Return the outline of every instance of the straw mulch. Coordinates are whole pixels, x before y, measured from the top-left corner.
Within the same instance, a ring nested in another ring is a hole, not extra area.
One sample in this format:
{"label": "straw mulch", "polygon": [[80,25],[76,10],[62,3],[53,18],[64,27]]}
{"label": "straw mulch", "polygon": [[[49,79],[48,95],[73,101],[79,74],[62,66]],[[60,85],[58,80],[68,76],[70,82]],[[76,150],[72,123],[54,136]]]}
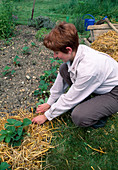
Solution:
{"label": "straw mulch", "polygon": [[[17,147],[8,146],[8,144],[4,142],[0,142],[0,157],[3,163],[4,161],[6,162],[12,166],[12,170],[37,170],[42,169],[42,164],[45,159],[43,161],[43,158],[46,153],[50,148],[54,148],[51,144],[52,139],[55,132],[58,132],[58,125],[63,122],[59,120],[57,121],[56,119],[56,123],[59,122],[57,126],[53,123],[48,121],[48,122],[43,125],[39,126],[41,125],[33,124],[29,125],[27,133],[31,134],[30,135],[25,137],[24,138],[22,143],[21,146]],[[11,118],[22,121],[24,118],[28,118],[31,119],[34,117],[33,113],[29,113],[22,110],[19,110],[17,116],[10,116],[6,113],[0,113],[4,116],[2,117],[0,117],[0,122],[1,122],[0,126],[0,130],[4,129],[4,126],[7,121],[8,118]],[[56,128],[53,127],[56,126]]]}
{"label": "straw mulch", "polygon": [[118,33],[114,32],[116,31],[111,31],[112,30],[108,31],[108,32],[101,35],[91,44],[91,47],[96,50],[107,53],[108,54],[117,61],[118,61]]}

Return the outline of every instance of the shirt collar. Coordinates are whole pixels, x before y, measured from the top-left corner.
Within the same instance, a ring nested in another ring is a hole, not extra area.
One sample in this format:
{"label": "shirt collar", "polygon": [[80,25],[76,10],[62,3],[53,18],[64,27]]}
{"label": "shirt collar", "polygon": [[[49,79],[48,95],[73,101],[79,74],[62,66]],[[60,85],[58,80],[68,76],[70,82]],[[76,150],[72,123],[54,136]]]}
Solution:
{"label": "shirt collar", "polygon": [[70,61],[67,62],[68,68],[68,72],[73,72],[74,73],[77,69],[78,64],[79,64],[83,57],[82,52],[82,46],[84,45],[79,45],[74,59],[72,64],[71,66]]}

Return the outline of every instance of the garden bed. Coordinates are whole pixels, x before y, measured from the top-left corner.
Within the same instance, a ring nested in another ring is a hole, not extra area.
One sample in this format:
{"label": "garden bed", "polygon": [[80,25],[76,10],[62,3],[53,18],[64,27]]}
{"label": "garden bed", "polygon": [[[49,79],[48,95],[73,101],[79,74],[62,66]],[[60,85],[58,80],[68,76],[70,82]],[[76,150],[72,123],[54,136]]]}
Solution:
{"label": "garden bed", "polygon": [[[44,70],[49,70],[51,69],[51,65],[50,58],[53,56],[52,53],[43,46],[42,42],[39,42],[35,37],[37,30],[34,28],[26,26],[21,25],[17,25],[15,33],[16,35],[6,41],[2,40],[0,40],[0,111],[2,112],[6,112],[10,113],[11,111],[16,110],[22,107],[24,109],[28,109],[28,111],[31,107],[35,106],[36,102],[38,102],[38,98],[37,98],[33,95],[35,90],[38,88],[39,84],[39,77],[43,74]],[[9,72],[8,74],[3,75],[5,71],[5,66],[10,67]],[[17,61],[20,63],[14,63],[16,56],[18,56],[18,57]],[[11,76],[12,72],[13,70],[13,76],[12,74]]]}

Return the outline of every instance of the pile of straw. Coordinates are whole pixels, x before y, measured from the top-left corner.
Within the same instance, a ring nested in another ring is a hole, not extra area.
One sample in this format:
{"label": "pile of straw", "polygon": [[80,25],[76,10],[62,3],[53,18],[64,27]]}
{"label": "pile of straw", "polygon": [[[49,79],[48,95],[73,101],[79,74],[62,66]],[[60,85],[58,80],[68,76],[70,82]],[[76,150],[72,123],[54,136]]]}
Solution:
{"label": "pile of straw", "polygon": [[[39,126],[41,125],[33,124],[29,125],[27,133],[30,135],[25,137],[24,137],[23,141],[21,145],[22,146],[16,147],[8,146],[8,144],[4,142],[0,142],[0,157],[3,163],[4,161],[11,165],[13,170],[22,170],[20,169],[27,170],[37,170],[42,168],[43,157],[50,148],[53,148],[53,146],[51,146],[52,136],[53,138],[53,133],[58,132],[57,127],[57,125],[55,129],[53,125],[53,124],[48,121],[48,122],[43,125]],[[31,119],[34,117],[33,113],[29,113],[25,112],[22,110],[20,110],[17,116],[10,116],[6,113],[2,113],[3,115],[4,116],[0,118],[1,125],[0,123],[0,130],[4,129],[4,126],[7,121],[8,118],[11,118],[22,121],[24,118],[28,118]],[[56,128],[56,132],[55,130]]]}
{"label": "pile of straw", "polygon": [[108,54],[117,61],[118,61],[118,33],[114,32],[116,31],[111,31],[112,30],[108,31],[108,32],[101,35],[91,44],[91,47],[94,49]]}

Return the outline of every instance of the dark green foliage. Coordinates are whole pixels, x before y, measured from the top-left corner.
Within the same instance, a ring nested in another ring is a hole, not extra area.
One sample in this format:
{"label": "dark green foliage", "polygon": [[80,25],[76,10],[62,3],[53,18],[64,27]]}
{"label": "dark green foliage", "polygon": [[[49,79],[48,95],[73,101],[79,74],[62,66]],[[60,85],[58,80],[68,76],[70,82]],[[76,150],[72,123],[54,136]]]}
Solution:
{"label": "dark green foliage", "polygon": [[15,26],[15,25],[13,17],[13,4],[12,0],[11,1],[9,0],[2,0],[2,4],[0,18],[0,38],[9,38],[13,33]]}
{"label": "dark green foliage", "polygon": [[51,29],[55,26],[55,22],[51,21],[52,20],[48,17],[40,16],[32,20],[29,20],[29,24],[28,25],[36,28],[37,29],[46,28],[47,29]]}
{"label": "dark green foliage", "polygon": [[1,130],[0,133],[1,134],[0,137],[0,142],[3,141],[10,144],[8,145],[12,145],[14,148],[14,146],[18,146],[22,144],[21,143],[23,139],[23,138],[26,134],[26,132],[25,127],[31,124],[32,123],[30,119],[26,118],[22,120],[24,121],[22,123],[21,121],[14,119],[7,119],[7,122],[4,127],[5,130]]}
{"label": "dark green foliage", "polygon": [[[52,63],[51,68],[51,70],[44,71],[44,75],[41,75],[40,77],[39,88],[38,86],[39,90],[35,90],[34,95],[39,96],[39,98],[43,98],[44,99],[45,97],[49,97],[49,91],[56,78],[57,74],[58,66],[59,68],[60,63],[62,63],[62,61],[60,60],[56,60],[52,58],[51,59],[51,65]],[[55,62],[57,62],[57,64],[55,65],[52,64]]]}
{"label": "dark green foliage", "polygon": [[48,97],[45,97],[45,99],[39,99],[39,101],[40,102],[36,103],[36,107],[38,107],[38,105],[40,105],[44,103],[47,103]]}
{"label": "dark green foliage", "polygon": [[0,161],[0,170],[11,170],[11,168],[8,168],[11,166],[6,162],[1,162],[1,158]]}

